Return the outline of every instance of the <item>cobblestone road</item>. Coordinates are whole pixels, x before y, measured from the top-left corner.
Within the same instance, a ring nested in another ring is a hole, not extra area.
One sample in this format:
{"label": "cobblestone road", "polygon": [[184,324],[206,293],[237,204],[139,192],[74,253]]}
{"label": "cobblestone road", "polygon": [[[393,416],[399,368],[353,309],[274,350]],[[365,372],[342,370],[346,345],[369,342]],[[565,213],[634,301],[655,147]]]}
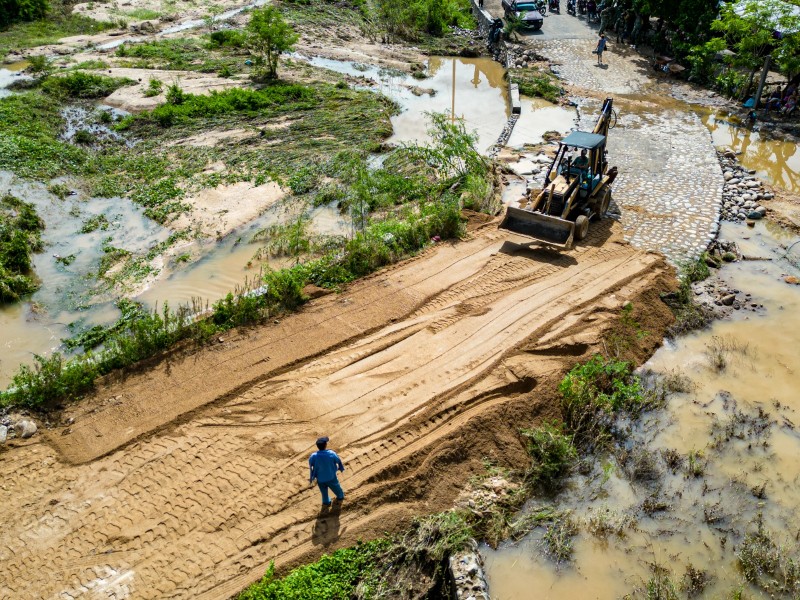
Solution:
{"label": "cobblestone road", "polygon": [[607,67],[595,66],[596,58],[591,52],[596,43],[596,32],[582,20],[568,15],[559,15],[547,15],[543,29],[547,35],[525,35],[523,45],[552,60],[554,71],[572,88],[571,95],[581,108],[580,128],[591,130],[600,107],[599,98],[605,95],[614,97],[618,115],[616,127],[609,134],[609,163],[619,167],[619,175],[614,186],[614,201],[620,213],[626,239],[638,247],[664,253],[674,264],[703,251],[718,229],[723,179],[709,132],[689,105],[668,98],[674,82],[656,79],[646,58],[611,39],[604,57]]}

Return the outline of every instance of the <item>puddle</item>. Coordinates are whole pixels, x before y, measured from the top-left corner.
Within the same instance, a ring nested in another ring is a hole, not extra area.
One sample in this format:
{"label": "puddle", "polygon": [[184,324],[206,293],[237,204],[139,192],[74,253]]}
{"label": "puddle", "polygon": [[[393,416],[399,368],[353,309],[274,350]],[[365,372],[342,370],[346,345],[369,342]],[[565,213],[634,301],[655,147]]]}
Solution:
{"label": "puddle", "polygon": [[[264,242],[252,242],[253,235],[262,229],[279,222],[284,222],[288,219],[284,206],[276,206],[241,230],[232,233],[219,243],[212,243],[206,248],[199,248],[199,252],[206,255],[191,265],[176,272],[166,279],[159,281],[135,299],[150,307],[162,306],[166,300],[172,306],[189,303],[198,298],[212,303],[259,277],[262,268],[278,269],[292,264],[294,260],[271,258],[266,262],[253,257]],[[346,236],[351,233],[349,219],[339,214],[335,207],[318,207],[309,213],[309,234]]]}
{"label": "puddle", "polygon": [[[46,227],[42,234],[44,251],[32,255],[33,270],[43,283],[27,302],[0,305],[0,328],[4,352],[0,358],[0,385],[7,383],[20,364],[31,362],[33,354],[46,353],[58,347],[61,338],[68,335],[67,324],[81,319],[90,325],[111,322],[118,313],[111,303],[85,307],[87,293],[94,284],[104,243],[133,252],[140,252],[168,238],[169,231],[144,216],[143,211],[127,200],[116,198],[98,198],[84,199],[79,196],[69,196],[63,201],[52,195],[41,183],[21,182],[8,172],[0,172],[0,189],[34,204]],[[78,233],[90,218],[98,219],[104,225],[92,232]],[[57,257],[67,259],[68,265],[58,261]]]}
{"label": "puddle", "polygon": [[25,79],[29,79],[29,77],[21,73],[24,69],[28,67],[30,63],[27,61],[20,61],[18,62],[5,65],[0,69],[0,98],[10,95],[12,92],[8,89],[11,84],[18,80]]}
{"label": "puddle", "polygon": [[756,170],[756,175],[768,182],[800,194],[800,154],[797,143],[770,139],[741,125],[736,116],[721,112],[700,115],[701,119],[711,133],[714,144],[718,147],[729,147],[740,154],[737,158],[744,167]]}
{"label": "puddle", "polygon": [[[0,346],[3,350],[0,360],[0,386],[5,386],[21,364],[32,364],[33,354],[47,354],[59,348],[62,339],[70,335],[68,324],[78,321],[85,326],[112,323],[120,314],[112,303],[89,304],[88,292],[93,286],[105,243],[135,253],[144,251],[168,238],[170,231],[147,218],[137,206],[124,199],[93,198],[84,200],[79,196],[70,196],[63,200],[56,198],[41,184],[21,182],[8,172],[0,172],[0,189],[35,204],[46,225],[43,235],[44,251],[33,255],[34,270],[43,283],[28,301],[0,306]],[[136,299],[152,309],[168,301],[173,307],[197,299],[213,302],[258,277],[261,267],[279,268],[292,262],[287,259],[254,260],[253,256],[262,244],[249,242],[256,231],[289,218],[285,205],[279,205],[268,211],[246,227],[227,236],[224,240],[187,248],[196,262],[187,266],[168,263],[164,268],[177,270],[172,275],[159,280]],[[318,235],[347,235],[351,233],[349,219],[339,214],[336,207],[313,208],[308,214],[310,221],[309,232]],[[90,218],[101,219],[104,227],[88,233],[78,233]],[[56,257],[69,258],[71,262],[67,266]]]}
{"label": "puddle", "polygon": [[94,116],[97,111],[109,112],[113,120],[120,120],[127,112],[99,105],[96,110],[91,110],[78,106],[71,106],[63,108],[60,114],[64,120],[64,130],[60,137],[65,141],[71,141],[79,131],[89,134],[94,141],[112,141],[125,144],[129,149],[134,143],[102,123],[95,122]]}
{"label": "puddle", "polygon": [[[618,598],[639,591],[634,597],[647,597],[647,581],[653,577],[653,564],[666,568],[677,591],[689,565],[712,576],[701,597],[727,598],[738,589],[748,598],[794,597],[768,593],[745,582],[736,557],[746,533],[753,533],[760,513],[765,528],[773,532],[776,544],[786,546],[786,555],[797,559],[800,527],[800,464],[796,459],[800,449],[800,397],[797,393],[800,339],[800,287],[784,283],[785,274],[800,275],[800,243],[786,261],[784,248],[799,239],[759,223],[754,230],[731,224],[722,225],[721,238],[738,242],[744,254],[775,257],[770,261],[745,261],[725,266],[722,278],[734,288],[753,294],[753,301],[765,305],[760,312],[739,311],[729,320],[716,322],[709,330],[690,335],[660,349],[645,367],[660,373],[680,374],[688,378],[690,391],[671,394],[667,408],[643,418],[626,446],[651,457],[661,476],[652,480],[642,477],[631,479],[616,458],[599,461],[591,474],[575,476],[558,499],[558,508],[572,510],[581,532],[574,538],[573,561],[557,566],[543,554],[541,528],[520,542],[494,550],[483,548],[492,599],[501,600],[521,598]],[[603,518],[609,523],[625,515],[634,515],[636,521],[604,539],[589,534],[589,520]],[[661,452],[675,451],[683,462],[672,471]],[[645,501],[665,503],[657,510],[644,511]],[[687,458],[692,451],[700,453],[694,464]],[[716,369],[720,359],[726,368]],[[691,464],[699,465],[693,474]]]}
{"label": "puddle", "polygon": [[550,131],[556,131],[564,135],[577,127],[577,115],[575,110],[556,105],[539,98],[530,98],[523,96],[521,99],[522,111],[509,139],[507,145],[513,148],[519,148],[526,144],[534,144],[542,142],[544,133]]}
{"label": "puddle", "polygon": [[376,83],[375,89],[398,102],[402,108],[401,114],[391,117],[394,133],[388,141],[392,143],[426,142],[430,139],[427,133],[429,121],[424,114],[430,112],[448,112],[464,119],[467,130],[478,132],[478,149],[485,152],[497,139],[505,126],[510,115],[507,83],[504,79],[505,70],[499,63],[487,58],[430,57],[427,66],[428,78],[418,80],[405,73],[373,66],[317,57],[310,58],[299,55],[293,55],[298,59],[304,60],[313,65],[356,77],[362,76]]}

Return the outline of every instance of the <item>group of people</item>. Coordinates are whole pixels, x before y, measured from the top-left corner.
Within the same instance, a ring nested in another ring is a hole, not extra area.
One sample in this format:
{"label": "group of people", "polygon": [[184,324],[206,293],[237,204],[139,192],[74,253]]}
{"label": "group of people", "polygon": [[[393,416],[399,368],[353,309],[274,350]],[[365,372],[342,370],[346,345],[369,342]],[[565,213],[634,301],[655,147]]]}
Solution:
{"label": "group of people", "polygon": [[784,90],[779,86],[771,93],[765,103],[765,107],[769,110],[775,110],[779,112],[783,115],[789,115],[797,108],[798,98],[798,88],[797,83],[793,82],[787,85]]}

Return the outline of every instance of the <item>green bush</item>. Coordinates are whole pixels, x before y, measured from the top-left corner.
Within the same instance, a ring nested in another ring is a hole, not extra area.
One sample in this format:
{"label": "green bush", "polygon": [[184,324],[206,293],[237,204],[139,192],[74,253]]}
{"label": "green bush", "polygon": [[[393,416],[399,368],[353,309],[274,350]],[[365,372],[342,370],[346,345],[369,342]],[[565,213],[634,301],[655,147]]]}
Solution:
{"label": "green bush", "polygon": [[87,99],[103,98],[109,95],[119,88],[128,85],[134,85],[135,81],[125,78],[115,78],[79,71],[75,71],[62,76],[54,76],[47,79],[42,83],[42,89],[47,93],[57,97],[63,97]]}
{"label": "green bush", "polygon": [[556,77],[547,73],[542,73],[532,69],[513,69],[510,73],[511,81],[518,84],[520,93],[525,96],[532,97],[540,97],[555,104],[560,98],[562,90]]}
{"label": "green bush", "polygon": [[0,302],[14,301],[38,288],[30,274],[31,264],[31,254],[42,249],[41,232],[44,228],[44,223],[38,215],[33,205],[7,194],[0,199]]}
{"label": "green bush", "polygon": [[299,84],[277,84],[258,90],[248,90],[236,88],[220,92],[214,91],[209,95],[195,95],[173,90],[176,86],[170,86],[167,97],[167,103],[160,106],[149,113],[143,113],[139,118],[144,121],[153,120],[163,127],[168,127],[182,120],[197,119],[206,119],[235,113],[254,116],[267,109],[279,106],[287,110],[293,106],[297,110],[313,107],[317,102],[317,97],[313,89]]}
{"label": "green bush", "polygon": [[600,355],[596,355],[583,365],[576,365],[564,378],[558,387],[562,395],[561,411],[566,430],[572,434],[574,443],[590,449],[604,443],[611,433],[614,416],[622,412],[636,415],[649,406],[649,401],[644,392],[638,377],[633,376],[630,364],[623,361],[603,359]]}
{"label": "green bush", "polygon": [[15,22],[22,21],[32,21],[44,18],[49,8],[48,0],[0,0],[0,27],[5,27]]}
{"label": "green bush", "polygon": [[356,586],[368,578],[376,566],[377,561],[387,544],[383,539],[357,545],[356,547],[341,549],[330,555],[324,555],[317,562],[295,569],[282,579],[275,577],[274,564],[271,564],[262,580],[250,586],[238,596],[238,600],[348,600],[355,597]]}
{"label": "green bush", "polygon": [[474,27],[474,21],[472,17],[469,3],[465,0],[376,0],[377,17],[381,26],[390,33],[406,39],[417,40],[424,34],[436,36],[442,36],[450,26],[458,26],[468,28]]}
{"label": "green bush", "polygon": [[246,42],[246,36],[243,31],[233,30],[222,30],[212,32],[209,36],[209,46],[212,48],[218,48],[225,47],[240,48],[244,47]]}

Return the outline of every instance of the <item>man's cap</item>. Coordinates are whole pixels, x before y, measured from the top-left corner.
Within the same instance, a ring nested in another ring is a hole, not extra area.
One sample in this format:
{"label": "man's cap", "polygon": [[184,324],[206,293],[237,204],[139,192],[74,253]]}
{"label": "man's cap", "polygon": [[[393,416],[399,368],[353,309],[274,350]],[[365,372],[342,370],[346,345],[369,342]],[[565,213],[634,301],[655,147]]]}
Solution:
{"label": "man's cap", "polygon": [[316,440],[316,445],[318,445],[327,444],[329,440],[329,437],[325,436],[326,437],[321,437]]}

